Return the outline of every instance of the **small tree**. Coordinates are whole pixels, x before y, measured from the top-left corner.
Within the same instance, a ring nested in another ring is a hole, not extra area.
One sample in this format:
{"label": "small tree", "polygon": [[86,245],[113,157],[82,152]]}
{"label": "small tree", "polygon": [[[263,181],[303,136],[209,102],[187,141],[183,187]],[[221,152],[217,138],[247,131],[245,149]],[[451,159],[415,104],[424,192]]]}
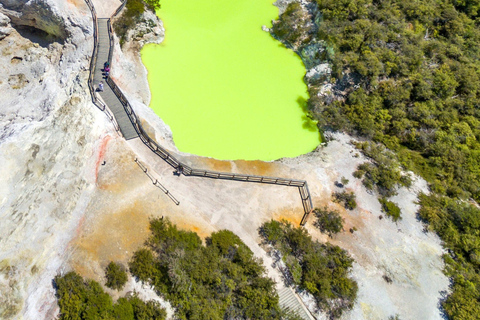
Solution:
{"label": "small tree", "polygon": [[106,286],[112,289],[119,290],[123,288],[128,279],[128,277],[124,267],[122,265],[112,262],[110,262],[106,269],[105,276],[106,274],[107,283],[106,281]]}
{"label": "small tree", "polygon": [[378,199],[382,206],[382,210],[387,216],[391,217],[394,222],[398,222],[397,221],[402,219],[401,217],[401,213],[400,209],[395,203],[390,201],[385,198]]}
{"label": "small tree", "polygon": [[338,233],[343,230],[343,223],[344,221],[337,210],[328,210],[326,206],[323,209],[317,208],[314,209],[314,213],[317,219],[313,224],[323,233],[328,233],[329,236],[332,237],[332,235]]}
{"label": "small tree", "polygon": [[345,208],[351,210],[355,209],[357,207],[356,198],[355,194],[352,192],[342,191],[344,192],[336,192],[333,194],[334,200],[334,202],[341,203],[342,203]]}

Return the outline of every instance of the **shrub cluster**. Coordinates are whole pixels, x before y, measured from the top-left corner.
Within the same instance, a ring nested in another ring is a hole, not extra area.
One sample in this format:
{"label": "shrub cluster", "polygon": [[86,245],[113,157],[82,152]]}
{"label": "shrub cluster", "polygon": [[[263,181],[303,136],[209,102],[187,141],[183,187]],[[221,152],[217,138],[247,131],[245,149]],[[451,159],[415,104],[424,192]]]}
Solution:
{"label": "shrub cluster", "polygon": [[396,222],[401,219],[401,213],[400,209],[395,203],[390,201],[385,198],[384,198],[379,199],[379,200],[382,206],[382,210],[387,216],[391,217],[394,222]]}
{"label": "shrub cluster", "polygon": [[[402,166],[419,174],[430,183],[431,195],[422,197],[421,212],[442,238],[452,256],[445,256],[445,261],[456,261],[458,252],[471,252],[474,247],[471,234],[465,234],[462,224],[455,220],[458,211],[477,210],[464,200],[480,201],[480,107],[480,26],[479,1],[388,0],[308,0],[301,5],[311,13],[298,17],[294,5],[282,15],[273,31],[282,30],[282,24],[303,33],[293,40],[287,31],[276,35],[287,44],[298,43],[304,47],[324,41],[327,47],[322,57],[332,65],[333,94],[326,100],[319,95],[322,86],[314,83],[309,84],[310,99],[308,105],[322,129],[332,128],[363,136],[392,150]],[[447,273],[462,275],[453,277],[453,292],[443,305],[448,315],[462,319],[478,319],[480,300],[480,266],[473,257],[457,263],[448,263]],[[360,167],[356,175],[362,178],[367,186],[377,186],[383,196],[390,196],[402,177],[387,156]],[[437,203],[449,202],[449,210],[445,211]],[[451,241],[450,235],[459,235],[463,241]],[[320,12],[321,19],[316,19],[316,12]],[[456,208],[455,203],[464,203]],[[301,39],[311,39],[307,43]]]}
{"label": "shrub cluster", "polygon": [[340,317],[343,311],[352,308],[357,295],[358,287],[356,282],[348,277],[353,261],[346,251],[328,243],[323,244],[313,240],[306,230],[302,228],[294,228],[289,222],[272,220],[263,224],[260,230],[260,234],[264,241],[272,246],[281,253],[282,258],[292,276],[294,283],[314,296],[318,306],[333,318]]}
{"label": "shrub cluster", "polygon": [[160,0],[126,0],[127,2],[124,10],[119,18],[114,21],[113,27],[117,36],[120,40],[120,44],[122,45],[125,43],[127,35],[129,30],[133,29],[140,20],[146,9],[154,11],[160,9]]}
{"label": "shrub cluster", "polygon": [[333,195],[333,201],[336,202],[343,204],[344,207],[349,210],[354,210],[357,206],[355,193],[353,192],[341,191],[343,192],[334,192]]}
{"label": "shrub cluster", "polygon": [[451,199],[444,196],[421,194],[420,199],[421,208],[419,212],[420,217],[430,223],[430,228],[436,231],[445,243],[446,247],[450,249],[450,255],[443,255],[446,263],[446,274],[453,279],[452,294],[444,301],[443,306],[452,319],[477,319],[480,315],[480,231],[480,209],[466,202]]}
{"label": "shrub cluster", "polygon": [[110,296],[104,292],[100,284],[92,280],[85,280],[80,276],[74,272],[70,272],[62,276],[56,276],[54,280],[56,288],[56,293],[60,310],[60,319],[106,319],[137,320],[163,320],[166,316],[165,310],[156,302],[152,301],[144,302],[135,295],[127,298],[121,298],[114,304]]}
{"label": "shrub cluster", "polygon": [[273,280],[265,276],[265,271],[260,260],[254,257],[252,251],[232,232],[225,230],[212,233],[204,246],[198,235],[193,232],[179,230],[167,219],[153,219],[150,224],[152,234],[147,242],[147,247],[136,251],[130,264],[130,271],[139,279],[152,284],[158,292],[162,293],[177,309],[176,316],[181,319],[296,319],[288,316],[279,308],[278,299]]}
{"label": "shrub cluster", "polygon": [[369,142],[364,142],[362,143],[357,143],[356,147],[360,149],[362,153],[372,160],[372,162],[367,162],[360,165],[354,173],[355,178],[363,178],[363,182],[366,187],[371,190],[376,189],[380,195],[388,197],[395,195],[397,187],[400,186],[411,187],[411,179],[409,175],[403,174],[400,168],[400,164],[397,159],[396,155],[392,152],[386,149],[383,145]]}
{"label": "shrub cluster", "polygon": [[337,210],[328,210],[326,206],[323,209],[317,208],[314,209],[314,214],[317,219],[314,224],[321,232],[326,233],[331,237],[332,235],[341,232],[343,229],[343,225],[344,221]]}
{"label": "shrub cluster", "polygon": [[118,263],[110,262],[105,271],[106,280],[106,286],[112,289],[121,290],[124,286],[128,280],[128,276],[126,272],[124,267]]}

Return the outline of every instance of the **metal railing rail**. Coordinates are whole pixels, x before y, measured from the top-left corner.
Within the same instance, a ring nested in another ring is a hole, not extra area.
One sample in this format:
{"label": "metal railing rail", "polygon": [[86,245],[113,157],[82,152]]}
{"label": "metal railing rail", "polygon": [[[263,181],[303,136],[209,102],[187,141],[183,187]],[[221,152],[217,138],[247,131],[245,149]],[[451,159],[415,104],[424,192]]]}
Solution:
{"label": "metal railing rail", "polygon": [[118,124],[115,118],[112,113],[106,105],[97,97],[95,93],[95,89],[93,83],[95,68],[97,59],[98,49],[98,23],[95,9],[91,0],[85,0],[86,3],[90,10],[91,10],[94,27],[94,46],[90,66],[90,72],[88,81],[88,85],[93,103],[102,111],[105,113],[114,126],[115,130],[121,135],[121,132]]}
{"label": "metal railing rail", "polygon": [[[305,225],[310,214],[313,210],[312,201],[307,182],[303,180],[287,179],[283,178],[263,176],[240,174],[211,171],[192,168],[178,160],[149,136],[141,125],[133,109],[124,94],[111,78],[107,77],[106,81],[119,100],[122,104],[139,137],[148,148],[180,173],[186,176],[193,176],[218,179],[279,185],[297,187],[301,197],[304,213],[300,225]],[[109,37],[109,43],[110,45],[108,61],[111,66],[114,46],[114,40],[111,19],[121,11],[126,2],[124,1],[107,22]],[[97,30],[98,26],[94,9],[91,0],[85,0],[91,8],[94,17],[95,35],[95,45],[98,40]],[[97,49],[93,48],[95,57],[92,57],[91,67],[95,68]],[[91,68],[91,75],[93,73]]]}
{"label": "metal railing rail", "polygon": [[169,191],[169,190],[164,187],[158,180],[149,173],[147,167],[136,158],[134,160],[141,169],[143,171],[156,187],[157,187],[164,193],[177,205],[181,204],[180,203]]}

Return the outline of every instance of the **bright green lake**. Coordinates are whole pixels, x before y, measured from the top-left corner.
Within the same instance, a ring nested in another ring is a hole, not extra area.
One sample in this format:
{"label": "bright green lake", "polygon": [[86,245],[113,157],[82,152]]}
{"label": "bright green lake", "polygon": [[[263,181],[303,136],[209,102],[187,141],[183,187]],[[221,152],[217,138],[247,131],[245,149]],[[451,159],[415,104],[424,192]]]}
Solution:
{"label": "bright green lake", "polygon": [[306,118],[303,108],[308,95],[303,79],[305,69],[301,60],[294,52],[286,48],[260,28],[264,25],[271,26],[271,20],[278,16],[278,9],[272,5],[271,0],[244,0],[238,1],[216,0],[201,1],[197,0],[162,0],[162,7],[157,13],[164,22],[166,33],[164,42],[160,45],[147,45],[141,52],[143,62],[148,70],[148,78],[152,96],[151,107],[171,128],[176,146],[184,152],[221,159],[272,160],[284,157],[292,157],[312,151],[321,141],[316,125]]}

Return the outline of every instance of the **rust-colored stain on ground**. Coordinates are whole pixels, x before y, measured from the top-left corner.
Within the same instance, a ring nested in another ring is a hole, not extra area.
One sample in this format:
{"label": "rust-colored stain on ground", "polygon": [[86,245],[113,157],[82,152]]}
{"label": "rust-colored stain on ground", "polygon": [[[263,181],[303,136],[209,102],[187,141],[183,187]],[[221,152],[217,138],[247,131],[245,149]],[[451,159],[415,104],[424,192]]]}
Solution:
{"label": "rust-colored stain on ground", "polygon": [[272,162],[268,162],[257,160],[252,161],[240,160],[236,160],[235,163],[237,167],[239,173],[258,175],[267,175],[274,176],[276,170],[277,164]]}
{"label": "rust-colored stain on ground", "polygon": [[204,158],[203,160],[205,164],[208,168],[205,169],[209,170],[225,172],[231,172],[232,170],[232,163],[229,161],[224,161],[211,158]]}
{"label": "rust-colored stain on ground", "polygon": [[103,162],[104,161],[104,157],[107,149],[107,145],[111,138],[111,137],[112,136],[108,135],[103,138],[101,143],[100,144],[97,156],[95,168],[95,182],[97,182],[98,178],[99,167],[102,161]]}
{"label": "rust-colored stain on ground", "polygon": [[95,272],[92,268],[92,261],[100,262],[100,265],[105,265],[112,261],[120,261],[127,262],[135,250],[142,246],[149,234],[149,215],[141,203],[136,201],[133,205],[117,212],[109,212],[99,213],[97,218],[92,219],[72,244],[75,249],[72,265],[75,270],[84,276],[94,277]]}
{"label": "rust-colored stain on ground", "polygon": [[86,5],[84,1],[80,0],[68,0],[66,1],[76,7],[84,7]]}
{"label": "rust-colored stain on ground", "polygon": [[211,233],[215,231],[212,227],[200,221],[192,221],[192,219],[188,219],[188,222],[184,219],[173,216],[170,217],[171,222],[177,226],[177,228],[181,230],[192,231],[198,234],[199,237],[203,239],[210,236]]}
{"label": "rust-colored stain on ground", "polygon": [[296,227],[300,225],[301,220],[303,216],[303,210],[298,210],[292,209],[288,208],[290,209],[285,209],[278,211],[274,213],[272,219],[280,221],[285,220],[289,222],[294,226]]}

